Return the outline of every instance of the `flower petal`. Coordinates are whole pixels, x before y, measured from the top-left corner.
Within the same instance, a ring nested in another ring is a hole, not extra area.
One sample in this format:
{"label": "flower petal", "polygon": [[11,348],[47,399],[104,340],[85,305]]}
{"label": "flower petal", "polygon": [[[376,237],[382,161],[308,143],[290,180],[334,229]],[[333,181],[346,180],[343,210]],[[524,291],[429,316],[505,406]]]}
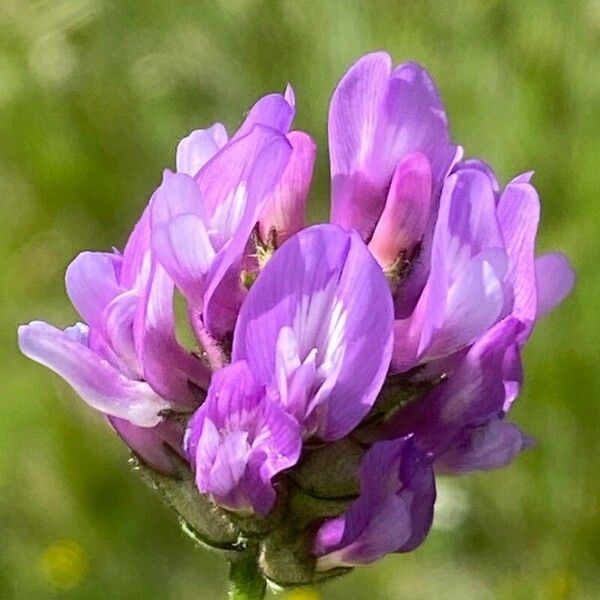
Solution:
{"label": "flower petal", "polygon": [[210,372],[201,360],[183,348],[176,339],[173,309],[173,297],[174,287],[173,282],[160,264],[153,262],[148,284],[140,301],[140,311],[138,317],[140,336],[136,341],[145,379],[162,397],[166,398],[175,406],[187,408],[195,408],[199,401],[197,388],[207,389],[210,379]]}
{"label": "flower petal", "polygon": [[508,260],[504,251],[498,248],[492,248],[482,252],[467,263],[463,271],[447,291],[446,303],[442,326],[432,333],[426,346],[422,338],[419,350],[420,359],[429,361],[449,355],[466,346],[491,327],[500,317],[505,301],[505,297],[502,283],[507,267]]}
{"label": "flower petal", "polygon": [[470,343],[487,329],[500,317],[506,301],[503,284],[508,262],[496,214],[495,196],[490,178],[477,169],[462,169],[448,177],[443,189],[432,242],[431,267],[427,283],[412,314],[407,318],[397,321],[395,327],[394,370],[405,371],[418,364],[447,355]]}
{"label": "flower petal", "polygon": [[61,331],[43,322],[35,321],[20,327],[18,333],[20,350],[28,357],[58,373],[90,406],[107,414],[125,419],[136,425],[143,427],[154,427],[160,420],[159,412],[169,407],[168,403],[154,392],[146,383],[128,379],[83,344],[81,335],[75,337],[68,332]]}
{"label": "flower petal", "polygon": [[148,428],[132,425],[129,421],[108,415],[108,420],[111,426],[126,444],[150,467],[162,473],[175,476],[178,472],[178,465],[175,458],[175,454],[182,454],[181,446],[184,433],[172,422],[162,421],[154,427]]}
{"label": "flower petal", "polygon": [[342,437],[356,426],[374,403],[387,371],[391,349],[391,324],[392,314],[391,295],[384,275],[364,244],[355,233],[348,233],[332,225],[318,225],[304,230],[288,240],[271,258],[252,287],[242,307],[234,333],[233,360],[246,359],[259,382],[276,386],[277,344],[281,330],[290,327],[297,341],[301,364],[316,349],[318,378],[315,382],[316,389],[322,385],[318,411],[307,397],[303,403],[309,413],[315,410],[316,423],[307,430],[328,441]]}
{"label": "flower petal", "polygon": [[141,372],[139,359],[136,349],[134,334],[134,324],[139,305],[139,292],[134,289],[120,294],[112,300],[103,313],[103,333],[112,350],[118,358],[120,367],[126,367],[124,372],[134,379],[140,378]]}
{"label": "flower petal", "polygon": [[575,280],[575,274],[567,258],[563,255],[559,253],[551,253],[540,256],[535,262],[535,272],[537,287],[537,295],[538,303],[537,310],[539,317],[551,311],[559,305],[571,292],[574,286]]}
{"label": "flower petal", "polygon": [[269,197],[260,215],[259,225],[261,238],[264,242],[268,241],[271,229],[275,229],[277,245],[280,244],[304,227],[304,219],[305,207],[311,181],[316,153],[316,146],[313,140],[306,134],[299,131],[289,133],[287,138],[292,147],[292,153],[287,166],[279,182]]}
{"label": "flower petal", "polygon": [[527,183],[510,183],[500,197],[497,208],[497,215],[504,239],[509,260],[506,282],[512,289],[513,299],[512,314],[527,324],[527,333],[531,330],[537,311],[537,292],[536,288],[534,255],[535,249],[535,240],[539,219],[540,208],[538,195],[534,187]]}
{"label": "flower petal", "polygon": [[286,86],[285,92],[284,93],[284,97],[286,101],[291,107],[295,108],[296,102],[295,93],[292,86],[288,83]]}
{"label": "flower petal", "polygon": [[71,263],[67,269],[66,276],[66,286],[69,297],[74,306],[86,323],[93,327],[102,327],[102,314],[107,305],[121,292],[119,281],[119,273],[122,262],[121,257],[115,254],[100,252],[82,252]]}
{"label": "flower petal", "polygon": [[490,179],[495,194],[500,193],[500,187],[495,173],[492,167],[486,162],[480,159],[467,159],[459,162],[453,167],[452,172],[457,172],[464,169],[474,169],[479,171],[486,175]]}
{"label": "flower petal", "polygon": [[433,241],[432,266],[434,261],[449,273],[450,279],[454,279],[472,257],[489,248],[504,248],[504,242],[496,215],[496,206],[494,190],[489,178],[476,169],[462,169],[445,180]]}
{"label": "flower petal", "polygon": [[150,203],[150,221],[151,229],[169,221],[176,216],[184,214],[191,214],[199,216],[204,222],[207,218],[206,201],[195,179],[185,173],[173,173],[168,178],[164,178],[161,184],[154,193]]}
{"label": "flower petal", "polygon": [[201,307],[205,285],[205,277],[215,259],[215,252],[208,235],[203,217],[203,202],[201,193],[195,180],[184,174],[177,173],[165,180],[155,193],[151,205],[151,235],[153,251],[159,261],[185,296],[193,305]]}
{"label": "flower petal", "polygon": [[421,239],[430,216],[432,187],[431,170],[427,157],[419,152],[405,156],[396,167],[384,209],[369,243],[369,248],[382,267],[386,268],[393,264],[403,250],[409,256],[415,246]]}
{"label": "flower petal", "polygon": [[435,464],[436,471],[443,473],[460,474],[473,471],[494,469],[506,466],[523,451],[531,447],[534,442],[527,436],[514,424],[499,418],[495,418],[483,425],[466,429],[438,459]]}
{"label": "flower petal", "polygon": [[329,111],[328,132],[331,164],[332,192],[331,221],[347,229],[355,228],[364,236],[371,231],[382,208],[385,195],[385,189],[392,174],[370,167],[375,162],[372,157],[375,152],[379,120],[391,70],[391,58],[385,53],[380,52],[367,55],[355,63],[341,80],[333,94]]}
{"label": "flower petal", "polygon": [[250,110],[246,118],[238,130],[231,139],[237,140],[250,133],[255,125],[263,125],[282,133],[287,134],[291,126],[295,113],[293,91],[289,85],[284,95],[277,93],[270,94],[260,98]]}
{"label": "flower petal", "polygon": [[427,156],[431,165],[434,196],[439,194],[443,180],[454,160],[461,155],[457,147],[451,143],[447,118],[441,98],[429,73],[421,66],[412,62],[406,62],[398,66],[393,70],[385,100],[384,108],[388,121],[384,126],[387,134],[387,145],[381,152],[389,153],[392,166],[397,162],[392,156],[400,156],[410,152],[421,152]]}
{"label": "flower petal", "polygon": [[[268,194],[279,180],[291,156],[292,149],[285,136],[272,128],[256,124],[247,135],[230,143],[201,169],[196,178],[207,216],[205,221],[213,223],[220,233],[226,231],[229,237],[234,233],[238,220],[233,215],[244,213],[239,208],[239,204],[244,202],[249,203],[263,202]],[[250,198],[249,183],[253,179],[259,198]],[[269,159],[275,159],[278,155],[282,155],[273,167],[269,163]],[[258,174],[264,171],[264,177]]]}
{"label": "flower petal", "polygon": [[174,216],[169,222],[155,226],[152,233],[153,249],[158,259],[190,303],[198,308],[202,307],[205,278],[215,259],[216,254],[212,246],[205,226],[201,218],[196,215],[188,214]]}
{"label": "flower petal", "polygon": [[179,142],[176,153],[176,168],[178,173],[184,173],[194,177],[205,163],[213,157],[228,141],[227,131],[222,123],[215,123],[211,128],[194,130],[186,137]]}
{"label": "flower petal", "polygon": [[125,290],[144,287],[148,274],[149,266],[150,234],[150,220],[149,209],[147,206],[141,217],[135,226],[124,248],[122,266],[120,274],[120,285]]}

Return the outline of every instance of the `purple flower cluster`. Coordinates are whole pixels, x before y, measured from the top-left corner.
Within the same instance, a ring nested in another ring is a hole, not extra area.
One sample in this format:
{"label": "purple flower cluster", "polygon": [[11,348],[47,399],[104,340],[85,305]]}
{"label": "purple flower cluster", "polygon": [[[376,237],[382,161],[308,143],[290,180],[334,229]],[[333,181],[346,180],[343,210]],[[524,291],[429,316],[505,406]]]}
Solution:
{"label": "purple flower cluster", "polygon": [[[342,508],[302,521],[316,572],[368,563],[388,553],[411,551],[423,541],[431,525],[435,500],[435,473],[459,473],[505,466],[531,442],[506,416],[523,383],[520,355],[537,319],[568,295],[575,279],[567,261],[560,253],[534,257],[540,206],[529,172],[518,176],[501,189],[491,168],[479,159],[462,160],[462,148],[452,143],[444,108],[428,72],[412,62],[395,67],[386,53],[363,56],[345,75],[333,94],[329,117],[332,194],[331,223],[305,227],[304,214],[315,158],[315,144],[306,133],[291,130],[296,103],[291,89],[259,99],[233,137],[220,124],[190,133],[177,147],[175,173],[167,169],[122,252],[83,252],[69,266],[66,277],[67,292],[84,322],[62,331],[38,321],[18,330],[22,352],[60,374],[89,405],[99,410],[146,466],[171,477],[188,461],[201,495],[237,518],[267,519],[278,506],[286,514],[295,510],[290,498],[303,479],[296,476],[317,454],[345,441],[359,447],[354,500],[336,503]],[[175,336],[174,295],[182,295],[198,346],[187,350]]]}

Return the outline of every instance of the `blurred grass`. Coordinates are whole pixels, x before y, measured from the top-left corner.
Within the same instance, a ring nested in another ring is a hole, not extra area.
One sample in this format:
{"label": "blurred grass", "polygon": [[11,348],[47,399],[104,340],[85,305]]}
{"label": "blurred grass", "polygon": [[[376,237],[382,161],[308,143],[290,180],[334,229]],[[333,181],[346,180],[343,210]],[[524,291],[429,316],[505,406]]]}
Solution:
{"label": "blurred grass", "polygon": [[15,346],[15,325],[39,317],[63,326],[75,319],[61,283],[65,266],[79,250],[120,247],[165,166],[172,166],[175,143],[190,130],[222,119],[231,131],[256,97],[292,82],[299,98],[296,126],[310,131],[319,141],[320,152],[311,207],[312,219],[325,217],[328,183],[326,120],[329,95],[342,72],[361,54],[377,48],[389,50],[397,60],[414,59],[426,65],[435,76],[446,103],[455,137],[469,152],[492,161],[504,179],[533,167],[544,204],[539,249],[563,249],[573,259],[579,278],[576,294],[552,317],[541,323],[525,354],[527,384],[514,415],[540,443],[508,470],[443,482],[439,524],[419,552],[390,558],[319,590],[323,599],[594,599],[600,591],[600,383],[598,375],[600,280],[598,275],[600,159],[600,0],[497,0],[443,3],[439,1],[245,0],[175,2],[116,0],[2,0],[0,7],[0,285],[1,401],[0,406],[0,599],[87,598],[219,598],[223,591],[224,565],[218,556],[195,550],[178,530],[174,518],[128,471],[124,449],[101,422],[51,373],[19,356]]}

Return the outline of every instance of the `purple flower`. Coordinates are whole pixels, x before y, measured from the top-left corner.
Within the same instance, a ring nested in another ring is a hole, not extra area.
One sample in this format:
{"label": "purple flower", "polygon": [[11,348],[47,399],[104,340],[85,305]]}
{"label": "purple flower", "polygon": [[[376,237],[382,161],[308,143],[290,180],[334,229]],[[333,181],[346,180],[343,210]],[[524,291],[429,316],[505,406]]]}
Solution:
{"label": "purple flower", "polygon": [[182,432],[173,432],[171,427],[165,427],[160,416],[161,411],[172,407],[167,401],[156,393],[148,383],[129,378],[90,348],[89,343],[89,328],[81,323],[62,331],[40,321],[35,321],[18,329],[19,345],[25,355],[50,368],[62,376],[89,405],[104,413],[115,430],[145,462],[159,471],[174,472],[175,467],[167,446],[180,453]]}
{"label": "purple flower", "polygon": [[[199,129],[193,131],[179,142],[176,151],[176,172],[186,174],[193,178],[197,174],[202,167],[226,145],[229,140],[225,126],[221,123],[217,123],[206,129]],[[169,169],[164,172],[168,175],[173,174]]]}
{"label": "purple flower", "polygon": [[251,289],[242,307],[234,334],[232,361],[245,360],[255,376],[301,424],[304,437],[315,436],[323,440],[334,440],[342,437],[356,427],[374,403],[386,375],[390,359],[392,310],[391,296],[383,273],[357,234],[345,232],[334,225],[319,225],[303,230],[285,243],[271,258]]}
{"label": "purple flower", "polygon": [[239,264],[244,255],[249,237],[257,222],[268,195],[281,177],[290,157],[291,149],[284,135],[261,125],[256,125],[250,133],[228,144],[200,169],[195,178],[179,173],[167,176],[154,195],[151,204],[151,225],[152,247],[158,260],[185,296],[191,309],[203,315],[205,325],[213,333],[221,335],[232,329],[243,298],[239,275]]}
{"label": "purple flower", "polygon": [[393,368],[399,372],[443,358],[467,347],[502,318],[512,313],[527,324],[522,341],[529,335],[537,316],[537,286],[546,286],[542,294],[556,294],[551,306],[568,294],[574,277],[565,259],[555,258],[546,282],[536,268],[534,253],[535,236],[539,217],[539,202],[528,172],[512,181],[501,194],[493,171],[482,161],[470,160],[456,165],[463,151],[451,143],[443,105],[428,74],[419,66],[408,62],[394,69],[387,53],[374,53],[361,58],[343,77],[332,98],[329,121],[332,181],[332,221],[346,228],[359,230],[373,254],[392,279],[396,314]]}
{"label": "purple flower", "polygon": [[330,139],[332,170],[332,219],[346,227],[357,228],[368,242],[370,250],[392,279],[395,308],[393,371],[407,372],[420,365],[419,380],[445,375],[446,381],[427,395],[416,400],[398,413],[386,432],[390,437],[414,433],[417,444],[435,457],[437,469],[456,472],[501,466],[530,444],[530,440],[503,418],[521,387],[520,351],[538,318],[565,298],[573,286],[573,274],[567,260],[557,253],[535,258],[535,239],[539,217],[539,199],[528,172],[512,180],[502,192],[492,169],[480,160],[469,160],[456,164],[462,150],[451,144],[443,107],[427,74],[416,65],[404,65],[392,72],[389,56],[377,53],[360,59],[344,76],[333,97],[330,115]]}
{"label": "purple flower", "polygon": [[263,97],[253,106],[244,122],[230,140],[223,124],[215,123],[212,127],[193,131],[179,143],[176,155],[177,172],[196,177],[202,167],[229,143],[248,135],[256,125],[261,125],[284,134],[291,147],[291,155],[283,174],[273,190],[264,200],[259,220],[261,238],[266,244],[273,229],[275,233],[279,244],[304,227],[304,211],[312,176],[316,151],[316,144],[306,133],[299,131],[289,131],[295,114],[295,97],[292,88],[288,86],[284,95],[275,93]]}
{"label": "purple flower", "polygon": [[258,384],[245,361],[239,361],[222,369],[215,374],[206,400],[190,421],[186,435],[185,449],[190,461],[194,465],[198,490],[211,496],[215,502],[232,511],[266,516],[272,508],[276,498],[276,493],[271,481],[279,472],[296,464],[299,457],[302,444],[298,423],[280,404],[269,397],[264,385]]}
{"label": "purple flower", "polygon": [[181,141],[177,149],[177,175],[167,171],[163,183],[157,191],[152,204],[152,243],[159,260],[185,295],[193,311],[203,315],[203,323],[211,333],[221,336],[233,329],[244,294],[240,281],[248,240],[257,222],[263,243],[267,243],[271,234],[279,244],[304,226],[304,209],[312,174],[316,150],[314,142],[307,134],[297,131],[288,133],[295,113],[295,101],[292,89],[288,86],[285,95],[273,94],[261,98],[253,107],[242,125],[229,141],[223,124],[217,123],[207,130],[196,130]]}
{"label": "purple flower", "polygon": [[506,420],[501,416],[497,416],[480,425],[466,426],[436,461],[435,466],[436,472],[448,474],[461,474],[481,470],[487,470],[499,468],[506,466],[523,451],[533,446],[534,442],[516,425]]}
{"label": "purple flower", "polygon": [[[222,548],[253,537],[262,574],[274,582],[308,584],[335,568],[366,564],[392,552],[408,552],[422,543],[431,526],[436,492],[433,472],[455,474],[504,466],[533,442],[506,417],[524,382],[520,354],[538,318],[558,305],[572,291],[574,276],[567,259],[556,253],[535,257],[535,242],[541,204],[528,171],[501,187],[491,167],[478,159],[461,160],[463,149],[452,143],[443,106],[428,72],[412,62],[393,68],[389,55],[375,52],[362,58],[344,75],[332,98],[329,120],[332,184],[331,223],[305,228],[304,214],[315,158],[315,144],[306,133],[290,130],[296,110],[293,89],[260,98],[231,138],[221,123],[191,132],[176,148],[176,172],[167,170],[122,253],[84,252],[67,268],[67,292],[84,322],[62,331],[38,320],[18,329],[21,351],[60,374],[87,403],[102,413],[124,442],[152,469],[144,472],[199,536]],[[182,347],[176,339],[173,304],[176,287],[182,293],[189,321],[199,341],[197,353]],[[274,512],[266,522],[237,518],[226,511],[263,518]],[[181,458],[191,463],[186,478]]]}
{"label": "purple flower", "polygon": [[[74,305],[86,323],[62,332],[46,324],[35,322],[20,329],[21,350],[60,374],[95,408],[115,417],[124,418],[137,425],[146,426],[158,423],[157,407],[190,408],[198,403],[190,381],[199,387],[207,387],[209,375],[205,366],[194,356],[180,347],[175,338],[172,302],[173,284],[152,258],[148,244],[147,218],[145,213],[133,233],[122,256],[117,253],[85,252],[79,255],[68,268],[66,278],[67,291]],[[147,390],[135,402],[124,390]],[[77,369],[79,361],[86,363],[87,369]],[[118,388],[124,389],[123,399],[119,397]]]}
{"label": "purple flower", "polygon": [[[384,221],[393,218],[399,211],[394,205],[411,203],[412,198],[403,196],[418,190],[414,208],[418,215],[409,218],[420,226],[431,198],[423,198],[423,193],[429,187],[431,196],[437,196],[445,176],[459,153],[459,148],[451,143],[444,108],[433,83],[427,72],[417,64],[405,63],[393,68],[390,56],[382,51],[364,56],[353,65],[341,80],[332,97],[329,116],[329,139],[332,181],[332,222],[348,229],[356,229],[365,239],[369,239],[383,213]],[[411,236],[411,230],[399,221],[396,225],[403,231],[403,236]],[[418,157],[406,163],[408,156],[419,152]],[[410,212],[410,206],[400,208],[400,214]],[[407,182],[406,170],[413,173]],[[414,183],[410,183],[410,178],[421,180]],[[384,226],[393,227],[392,222]]]}
{"label": "purple flower", "polygon": [[390,437],[413,434],[420,448],[432,456],[439,470],[450,472],[464,472],[472,470],[496,468],[507,464],[519,453],[531,445],[531,440],[512,424],[503,420],[519,392],[522,384],[522,374],[519,343],[527,326],[514,317],[507,317],[492,328],[478,340],[458,362],[456,368],[449,373],[447,379],[430,392],[402,409],[386,427],[386,434]]}
{"label": "purple flower", "polygon": [[[269,480],[280,470],[293,466],[298,458],[302,436],[331,440],[343,437],[359,423],[373,404],[385,377],[390,360],[392,311],[391,296],[382,272],[358,236],[331,225],[310,227],[290,238],[267,263],[245,300],[234,334],[232,365],[216,372],[209,390],[209,396],[188,426],[186,451],[196,469],[198,488],[231,510],[267,514],[276,497]],[[273,445],[266,451],[261,430]],[[268,462],[270,455],[283,457],[277,463]],[[275,428],[282,436],[275,437]]]}
{"label": "purple flower", "polygon": [[188,382],[206,388],[209,378],[208,370],[200,361],[176,342],[173,308],[173,282],[152,256],[150,245],[150,231],[147,209],[137,224],[126,245],[122,256],[96,252],[83,252],[71,263],[66,274],[67,291],[73,304],[90,328],[90,348],[132,379],[145,379],[161,395],[174,405],[189,408],[197,405],[197,397]]}
{"label": "purple flower", "polygon": [[360,470],[361,493],[344,514],[323,524],[316,535],[314,551],[318,557],[316,569],[324,571],[337,567],[351,567],[373,562],[392,552],[407,552],[413,550],[423,542],[431,526],[436,493],[433,473],[429,459],[417,448],[414,438],[409,436],[394,440],[376,443],[364,456]]}
{"label": "purple flower", "polygon": [[209,373],[203,363],[176,342],[172,304],[173,284],[164,271],[152,258],[149,246],[149,229],[147,213],[143,214],[129,240],[122,256],[117,253],[85,252],[79,255],[68,268],[66,278],[67,291],[75,307],[87,324],[79,324],[63,332],[45,323],[34,322],[19,329],[19,345],[25,354],[60,374],[88,404],[107,415],[113,427],[127,440],[135,440],[131,447],[151,464],[162,470],[170,460],[164,449],[165,442],[179,452],[182,441],[175,443],[172,433],[165,439],[160,413],[165,409],[188,410],[197,406],[198,398],[195,388],[208,387]]}
{"label": "purple flower", "polygon": [[[417,365],[439,360],[469,346],[504,317],[512,314],[524,324],[520,344],[524,343],[530,332],[538,315],[538,292],[543,303],[555,304],[567,294],[573,282],[572,272],[565,259],[557,259],[546,289],[539,290],[536,278],[535,239],[539,217],[539,199],[527,176],[521,176],[508,184],[502,194],[498,194],[495,180],[484,169],[484,165],[470,162],[455,169],[444,184],[432,241],[429,274],[415,307],[409,315],[395,321],[395,343],[392,364],[397,371],[405,371]],[[403,302],[401,287],[397,299],[397,306]],[[547,295],[555,295],[553,299],[546,300]]]}
{"label": "purple flower", "polygon": [[503,285],[508,269],[508,258],[496,213],[495,198],[489,178],[477,170],[465,169],[448,177],[443,189],[433,236],[429,277],[413,312],[407,318],[396,320],[395,327],[394,369],[404,371],[420,363],[428,362],[451,354],[470,344],[500,318],[507,301]]}

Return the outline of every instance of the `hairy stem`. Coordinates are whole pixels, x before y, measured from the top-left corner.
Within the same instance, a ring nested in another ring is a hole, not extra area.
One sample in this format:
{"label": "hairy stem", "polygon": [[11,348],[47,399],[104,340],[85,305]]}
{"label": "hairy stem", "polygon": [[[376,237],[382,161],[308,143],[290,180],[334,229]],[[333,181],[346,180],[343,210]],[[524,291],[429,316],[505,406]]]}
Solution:
{"label": "hairy stem", "polygon": [[256,555],[253,548],[249,548],[245,552],[231,561],[228,588],[228,600],[264,600],[266,589],[266,582],[258,570],[256,562]]}

